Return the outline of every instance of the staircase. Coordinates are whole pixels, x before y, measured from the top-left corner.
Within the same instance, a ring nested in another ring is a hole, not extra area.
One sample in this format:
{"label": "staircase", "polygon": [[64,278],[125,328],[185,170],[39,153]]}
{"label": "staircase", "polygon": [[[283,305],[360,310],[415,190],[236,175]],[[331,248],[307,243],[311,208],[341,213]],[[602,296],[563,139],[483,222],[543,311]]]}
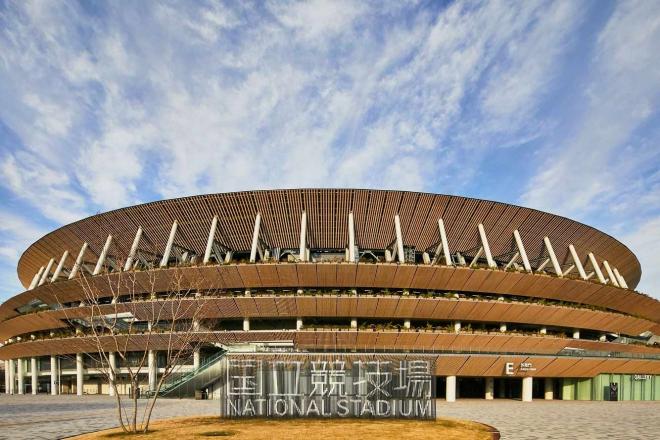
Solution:
{"label": "staircase", "polygon": [[[175,398],[194,397],[196,391],[202,390],[213,382],[224,377],[226,366],[225,356],[226,352],[224,350],[206,359],[197,369],[183,373],[174,373],[164,381],[158,393],[159,397],[170,397]],[[154,391],[148,391],[145,397],[153,397]]]}

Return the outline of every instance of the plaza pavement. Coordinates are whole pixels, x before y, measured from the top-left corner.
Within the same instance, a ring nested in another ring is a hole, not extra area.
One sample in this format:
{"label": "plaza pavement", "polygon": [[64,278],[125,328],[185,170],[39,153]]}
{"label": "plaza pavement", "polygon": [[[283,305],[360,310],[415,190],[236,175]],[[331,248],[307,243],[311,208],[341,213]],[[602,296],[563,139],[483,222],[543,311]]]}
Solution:
{"label": "plaza pavement", "polygon": [[[660,439],[660,402],[616,402],[535,401],[530,404],[512,400],[460,400],[455,403],[437,402],[438,416],[475,420],[491,425],[500,430],[503,439],[578,439],[582,440],[599,439]],[[38,396],[0,395],[0,439],[57,439],[116,426],[115,400],[107,396]],[[155,408],[153,420],[180,416],[219,415],[219,401],[176,400],[162,399]]]}

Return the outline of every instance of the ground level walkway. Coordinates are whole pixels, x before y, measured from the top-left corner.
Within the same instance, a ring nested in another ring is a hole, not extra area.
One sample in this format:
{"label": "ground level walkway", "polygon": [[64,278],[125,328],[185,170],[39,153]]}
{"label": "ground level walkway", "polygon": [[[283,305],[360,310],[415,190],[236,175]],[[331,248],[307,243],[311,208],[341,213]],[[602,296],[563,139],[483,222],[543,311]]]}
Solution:
{"label": "ground level walkway", "polygon": [[[451,404],[438,400],[438,416],[477,420],[500,429],[503,439],[656,439],[660,437],[660,402],[601,402],[547,401],[539,400],[529,403],[511,400],[499,400],[492,401],[464,399]],[[116,426],[115,403],[113,398],[106,396],[61,396],[1,395],[0,400],[0,439],[55,439]],[[168,418],[178,416],[211,415],[219,414],[219,401],[172,400],[164,399],[158,402],[153,419]]]}

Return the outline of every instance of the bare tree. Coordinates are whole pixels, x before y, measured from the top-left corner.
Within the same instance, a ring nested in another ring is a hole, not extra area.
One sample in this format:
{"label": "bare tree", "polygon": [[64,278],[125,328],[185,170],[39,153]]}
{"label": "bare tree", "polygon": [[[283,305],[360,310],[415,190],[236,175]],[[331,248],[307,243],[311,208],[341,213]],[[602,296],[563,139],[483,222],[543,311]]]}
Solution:
{"label": "bare tree", "polygon": [[[83,351],[114,392],[119,424],[125,433],[147,432],[153,411],[164,383],[184,365],[201,345],[199,323],[205,300],[196,287],[196,283],[185,278],[182,268],[171,268],[167,270],[120,271],[92,277],[85,274],[83,269],[78,279],[83,298],[79,307],[61,306],[70,324],[76,327],[76,333],[86,336],[77,347],[79,351]],[[148,367],[149,350],[158,350],[161,354],[161,365],[156,358],[156,372],[162,372],[153,389],[146,393],[146,405],[139,404],[140,377]],[[111,355],[125,367],[125,374],[120,374],[121,369],[111,359]],[[128,395],[123,394],[127,386],[130,391]]]}

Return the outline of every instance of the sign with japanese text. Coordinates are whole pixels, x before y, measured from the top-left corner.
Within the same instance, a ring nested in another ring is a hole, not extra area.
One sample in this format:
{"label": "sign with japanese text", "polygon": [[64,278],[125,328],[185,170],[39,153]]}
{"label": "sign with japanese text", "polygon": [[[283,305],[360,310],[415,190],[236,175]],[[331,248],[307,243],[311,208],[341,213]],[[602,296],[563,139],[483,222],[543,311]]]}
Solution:
{"label": "sign with japanese text", "polygon": [[433,378],[433,362],[429,360],[316,360],[312,359],[292,360],[230,359],[228,361],[225,389],[224,414],[229,417],[335,417],[435,419],[435,388]]}

